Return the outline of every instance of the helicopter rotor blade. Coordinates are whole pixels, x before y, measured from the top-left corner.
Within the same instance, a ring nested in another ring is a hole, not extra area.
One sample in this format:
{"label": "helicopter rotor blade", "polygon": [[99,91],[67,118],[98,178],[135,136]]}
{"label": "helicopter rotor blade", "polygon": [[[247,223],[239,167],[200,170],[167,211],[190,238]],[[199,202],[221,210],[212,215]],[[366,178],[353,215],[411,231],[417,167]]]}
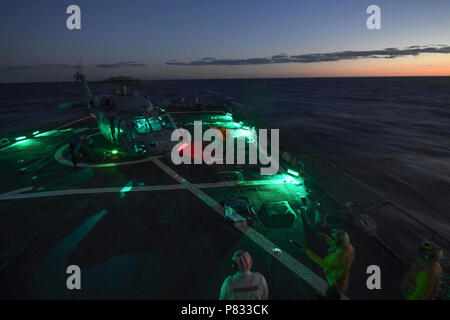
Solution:
{"label": "helicopter rotor blade", "polygon": [[88,103],[83,101],[79,102],[74,102],[64,103],[58,104],[58,108],[61,109],[65,110],[68,109],[72,109],[86,107],[88,106]]}

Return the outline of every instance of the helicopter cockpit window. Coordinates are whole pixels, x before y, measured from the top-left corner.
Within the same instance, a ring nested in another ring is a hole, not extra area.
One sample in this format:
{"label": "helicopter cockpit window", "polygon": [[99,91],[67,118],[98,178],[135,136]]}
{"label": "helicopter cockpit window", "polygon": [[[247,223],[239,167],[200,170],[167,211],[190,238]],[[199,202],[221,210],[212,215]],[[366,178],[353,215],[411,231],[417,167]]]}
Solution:
{"label": "helicopter cockpit window", "polygon": [[138,118],[133,121],[136,130],[138,134],[143,134],[150,133],[151,131],[151,127],[150,129],[149,124],[145,118]]}
{"label": "helicopter cockpit window", "polygon": [[162,130],[169,127],[169,123],[166,121],[161,117],[152,117],[146,118],[142,117],[140,118],[136,118],[133,120],[135,128],[138,134],[145,134]]}

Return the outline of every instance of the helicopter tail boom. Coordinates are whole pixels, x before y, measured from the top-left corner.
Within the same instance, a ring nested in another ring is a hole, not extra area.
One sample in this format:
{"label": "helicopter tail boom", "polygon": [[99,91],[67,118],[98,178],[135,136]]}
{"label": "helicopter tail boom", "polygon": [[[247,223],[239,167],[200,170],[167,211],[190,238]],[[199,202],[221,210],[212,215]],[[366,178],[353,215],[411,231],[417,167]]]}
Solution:
{"label": "helicopter tail boom", "polygon": [[83,90],[88,102],[92,101],[93,97],[91,92],[88,86],[86,79],[86,76],[81,72],[79,71],[74,74],[74,79],[81,82]]}

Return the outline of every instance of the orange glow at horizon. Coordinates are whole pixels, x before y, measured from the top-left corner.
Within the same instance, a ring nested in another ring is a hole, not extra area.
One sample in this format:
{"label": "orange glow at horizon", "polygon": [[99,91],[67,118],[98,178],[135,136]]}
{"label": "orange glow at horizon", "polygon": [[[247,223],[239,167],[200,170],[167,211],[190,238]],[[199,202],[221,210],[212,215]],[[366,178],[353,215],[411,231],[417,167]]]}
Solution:
{"label": "orange glow at horizon", "polygon": [[155,78],[182,79],[194,79],[263,78],[330,77],[372,77],[395,76],[450,76],[450,54],[422,54],[418,56],[408,56],[390,59],[380,58],[345,60],[330,62],[269,64],[257,65],[225,66],[167,66],[165,65],[153,67],[150,73],[146,70],[141,73],[134,72],[134,76],[147,79],[150,75]]}
{"label": "orange glow at horizon", "polygon": [[[416,57],[403,57],[391,59],[368,59],[346,60],[335,62],[328,62],[297,66],[295,66],[296,71],[295,73],[314,77],[321,76],[343,77],[384,76],[450,76],[450,59],[449,55],[443,54],[423,54]],[[292,66],[289,75],[293,74]]]}

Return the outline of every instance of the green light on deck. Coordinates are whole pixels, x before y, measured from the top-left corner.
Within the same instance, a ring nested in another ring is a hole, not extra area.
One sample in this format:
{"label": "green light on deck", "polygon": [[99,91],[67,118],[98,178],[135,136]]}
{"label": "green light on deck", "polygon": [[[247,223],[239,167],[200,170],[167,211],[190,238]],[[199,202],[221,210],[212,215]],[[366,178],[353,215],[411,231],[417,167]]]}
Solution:
{"label": "green light on deck", "polygon": [[114,149],[113,151],[112,149],[112,154],[117,154],[118,152],[118,150]]}
{"label": "green light on deck", "polygon": [[302,179],[299,177],[295,177],[288,174],[282,174],[284,182],[289,184],[293,184],[294,185],[299,186],[303,184]]}
{"label": "green light on deck", "polygon": [[220,115],[212,116],[211,119],[216,120],[232,121],[233,119],[232,114],[228,113],[225,115]]}
{"label": "green light on deck", "polygon": [[219,121],[215,121],[211,123],[213,126],[227,128],[228,129],[240,128],[241,126],[242,125],[233,121],[227,122]]}
{"label": "green light on deck", "polygon": [[121,189],[121,193],[125,193],[131,191],[132,187],[133,186],[126,186]]}
{"label": "green light on deck", "polygon": [[299,175],[299,173],[291,169],[288,169],[287,172],[288,174],[298,177]]}
{"label": "green light on deck", "polygon": [[40,133],[40,131],[35,131],[31,134],[34,136]]}
{"label": "green light on deck", "polygon": [[59,131],[56,130],[53,130],[49,131],[41,133],[34,134],[34,133],[32,134],[36,137],[43,137],[48,136],[57,132]]}
{"label": "green light on deck", "polygon": [[10,147],[18,145],[27,145],[32,141],[28,139],[25,139],[23,140],[18,141],[11,145],[10,146]]}
{"label": "green light on deck", "polygon": [[132,190],[133,184],[133,183],[134,182],[130,181],[120,190],[122,191],[120,191],[122,195]]}
{"label": "green light on deck", "polygon": [[235,137],[240,137],[251,138],[253,134],[252,131],[248,130],[241,129],[237,129],[235,132]]}
{"label": "green light on deck", "polygon": [[16,140],[17,141],[25,140],[26,138],[26,136],[19,136],[21,137],[17,137]]}

